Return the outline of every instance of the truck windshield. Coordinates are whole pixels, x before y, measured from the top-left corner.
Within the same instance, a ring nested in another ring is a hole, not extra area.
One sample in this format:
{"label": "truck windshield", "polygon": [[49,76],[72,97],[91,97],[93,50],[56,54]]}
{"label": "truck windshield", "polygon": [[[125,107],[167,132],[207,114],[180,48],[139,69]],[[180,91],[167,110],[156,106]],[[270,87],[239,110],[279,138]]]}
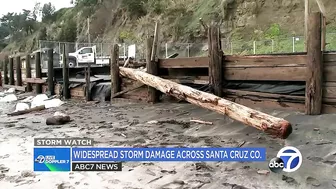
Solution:
{"label": "truck windshield", "polygon": [[93,53],[92,48],[84,48],[86,49],[82,49],[80,53],[81,54]]}

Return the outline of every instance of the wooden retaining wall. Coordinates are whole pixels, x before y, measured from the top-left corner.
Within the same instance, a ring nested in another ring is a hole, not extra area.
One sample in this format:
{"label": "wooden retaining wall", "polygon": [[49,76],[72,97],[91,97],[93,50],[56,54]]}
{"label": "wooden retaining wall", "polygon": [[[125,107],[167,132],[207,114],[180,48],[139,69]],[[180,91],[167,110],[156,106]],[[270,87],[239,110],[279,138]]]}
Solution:
{"label": "wooden retaining wall", "polygon": [[[308,36],[308,40],[307,53],[274,55],[263,55],[249,56],[227,55],[223,54],[220,43],[218,43],[220,37],[218,28],[210,27],[208,32],[209,38],[209,57],[157,59],[155,49],[157,41],[155,37],[146,41],[147,51],[147,71],[154,75],[180,83],[184,83],[210,86],[210,91],[220,96],[250,107],[272,108],[288,110],[292,110],[304,112],[309,115],[314,115],[322,113],[336,113],[336,53],[321,52],[321,46],[320,13],[316,13],[311,16],[311,24]],[[241,90],[225,89],[223,83],[237,81],[248,83],[257,81],[272,82],[299,82],[306,87],[305,96],[286,95],[263,92],[254,92]],[[154,96],[158,94],[155,89],[151,88],[145,86],[124,94],[120,97],[129,99],[142,100],[156,102]],[[111,91],[111,94],[135,87],[140,84],[127,78],[118,78],[118,71],[110,71],[117,82],[110,81],[118,84],[118,91]],[[20,77],[14,72],[13,64],[15,65],[14,57],[5,60],[5,64],[9,77],[4,84],[13,86],[15,79]],[[48,91],[47,82],[43,79],[41,74],[36,74],[37,78],[23,78],[24,84],[34,84],[34,87],[43,85],[42,92]],[[84,99],[86,94],[83,87],[80,87],[69,90],[70,96],[74,98]],[[112,68],[117,69],[120,64],[117,59],[118,55],[118,49],[112,50],[111,60]],[[59,94],[60,85],[56,84],[54,93]],[[48,82],[55,83],[55,78],[48,78]],[[68,68],[64,67],[63,73],[67,73]],[[18,88],[25,90],[24,86],[15,86]],[[22,76],[27,72],[22,70]],[[35,57],[40,57],[38,52]],[[35,58],[37,65],[39,65],[37,59]],[[15,82],[16,85],[22,85],[19,83]],[[63,78],[69,80],[68,76]],[[36,69],[40,72],[40,68]],[[35,91],[39,93],[42,91]]]}
{"label": "wooden retaining wall", "polygon": [[[306,82],[307,62],[307,54],[292,54],[290,55],[234,56],[229,55],[224,57],[223,65],[224,81],[280,81],[295,82],[299,81]],[[209,61],[209,57],[197,57],[193,58],[160,59],[159,64],[160,72],[165,74],[160,76],[166,79],[181,83],[189,83],[205,85],[209,83],[208,69]],[[242,104],[253,106],[287,109],[295,110],[305,112],[305,96],[300,96],[286,95],[246,91],[240,90],[232,90],[223,88],[224,96]],[[336,112],[336,53],[324,53],[324,74],[323,97],[324,113]],[[280,99],[286,99],[296,101],[296,103],[285,102],[281,102]]]}

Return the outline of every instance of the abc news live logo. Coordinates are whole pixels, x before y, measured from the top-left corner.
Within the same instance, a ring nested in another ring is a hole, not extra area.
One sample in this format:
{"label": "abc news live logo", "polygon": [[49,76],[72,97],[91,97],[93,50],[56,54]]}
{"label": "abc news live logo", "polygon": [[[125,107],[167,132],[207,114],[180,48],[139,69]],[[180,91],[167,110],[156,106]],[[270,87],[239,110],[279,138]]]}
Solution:
{"label": "abc news live logo", "polygon": [[302,155],[298,149],[294,147],[284,147],[278,152],[277,157],[273,158],[270,162],[269,164],[269,168],[272,172],[277,173],[279,173],[283,171],[288,173],[293,172],[299,169],[302,163]]}

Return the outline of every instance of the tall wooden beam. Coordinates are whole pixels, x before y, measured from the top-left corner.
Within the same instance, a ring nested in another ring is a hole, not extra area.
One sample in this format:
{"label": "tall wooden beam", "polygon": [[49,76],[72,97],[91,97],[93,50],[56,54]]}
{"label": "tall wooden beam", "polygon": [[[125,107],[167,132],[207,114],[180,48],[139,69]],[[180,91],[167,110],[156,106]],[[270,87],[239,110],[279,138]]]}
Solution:
{"label": "tall wooden beam", "polygon": [[[26,59],[25,57],[26,63],[26,78],[32,78],[31,70],[30,55],[26,55]],[[27,83],[27,89],[26,87],[27,92],[29,92],[33,91],[32,85],[31,83]]]}
{"label": "tall wooden beam", "polygon": [[69,75],[68,54],[66,53],[70,52],[68,50],[69,47],[67,46],[69,45],[63,44],[63,65],[62,63],[63,69],[62,68],[63,78],[63,93],[64,99],[70,99],[69,80]]}
{"label": "tall wooden beam", "polygon": [[[0,72],[0,85],[2,88],[4,84],[3,83],[3,79],[2,72]],[[2,61],[2,64],[4,64],[4,61]]]}
{"label": "tall wooden beam", "polygon": [[322,26],[321,31],[322,29],[321,40],[321,47],[322,51],[326,51],[326,18],[323,14],[322,19]]}
{"label": "tall wooden beam", "polygon": [[308,24],[309,20],[310,6],[309,0],[305,0],[305,50],[307,53],[308,39]]}
{"label": "tall wooden beam", "polygon": [[121,81],[119,73],[119,45],[117,44],[115,44],[111,52],[111,101],[115,94],[116,94],[121,91]]}
{"label": "tall wooden beam", "polygon": [[[159,31],[159,27],[158,23],[156,23],[155,28],[154,39],[152,40],[149,38],[146,43],[147,49],[147,72],[150,74],[154,75],[158,75],[158,60],[157,55]],[[155,103],[157,103],[159,100],[160,96],[160,92],[154,88],[152,87],[148,87],[148,102]],[[149,56],[148,54],[150,51],[151,48],[151,52],[150,61],[148,60]],[[153,41],[152,45],[151,43],[150,45],[150,41]]]}
{"label": "tall wooden beam", "polygon": [[322,34],[321,41],[322,51],[325,51],[326,49],[326,10],[324,5],[322,1],[323,0],[316,0],[316,2],[322,15],[322,16],[321,20],[322,19],[321,23],[322,27],[321,26]]}
{"label": "tall wooden beam", "polygon": [[10,57],[9,62],[9,85],[13,85],[15,84],[14,73],[14,58],[12,57]]}
{"label": "tall wooden beam", "polygon": [[85,73],[86,87],[86,101],[91,101],[91,92],[90,77],[91,68],[90,70],[90,64],[87,64],[87,65]]}
{"label": "tall wooden beam", "polygon": [[309,18],[308,43],[307,54],[308,58],[307,69],[306,91],[305,108],[306,108],[305,113],[308,115],[317,115],[321,114],[322,104],[322,96],[323,74],[323,53],[321,47],[321,25],[322,27],[321,19],[321,15],[320,11],[312,14]]}
{"label": "tall wooden beam", "polygon": [[[37,78],[42,79],[42,75],[41,60],[41,54],[40,52],[36,52],[35,55],[35,70],[36,74],[35,78]],[[36,92],[37,94],[41,94],[42,92],[42,84],[37,84],[35,85],[36,87]]]}
{"label": "tall wooden beam", "polygon": [[55,95],[54,82],[54,75],[53,58],[53,49],[49,49],[47,50],[48,64],[48,90],[50,95]]}
{"label": "tall wooden beam", "polygon": [[7,55],[6,54],[3,66],[4,76],[3,75],[4,80],[3,78],[4,85],[8,85],[9,80],[8,75],[8,71],[9,59]]}
{"label": "tall wooden beam", "polygon": [[16,85],[18,86],[22,86],[22,79],[21,64],[21,58],[22,57],[19,56],[15,57],[15,59],[16,67],[15,65],[16,69]]}
{"label": "tall wooden beam", "polygon": [[209,64],[209,82],[213,93],[217,96],[222,97],[223,74],[223,66],[222,62],[223,58],[223,53],[221,49],[220,31],[218,27],[212,25],[212,26],[209,27],[208,36],[208,45],[209,51],[208,49],[210,59]]}

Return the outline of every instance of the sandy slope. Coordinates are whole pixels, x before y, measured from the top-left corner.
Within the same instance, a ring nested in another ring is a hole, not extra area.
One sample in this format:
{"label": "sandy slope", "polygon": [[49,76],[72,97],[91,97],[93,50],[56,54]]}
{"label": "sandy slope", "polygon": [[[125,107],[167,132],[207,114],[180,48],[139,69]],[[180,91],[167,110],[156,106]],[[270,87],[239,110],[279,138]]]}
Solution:
{"label": "sandy slope", "polygon": [[[274,188],[336,188],[336,115],[327,115],[311,117],[292,112],[287,112],[263,110],[276,116],[283,117],[294,124],[294,133],[286,140],[273,139],[254,129],[233,121],[224,116],[187,104],[162,103],[155,105],[128,103],[117,103],[112,106],[108,104],[84,104],[68,103],[62,107],[28,115],[8,118],[4,114],[13,108],[14,104],[2,103],[0,107],[2,112],[0,128],[0,188],[7,189],[15,188],[22,189],[76,188],[81,189],[88,188],[92,189],[109,188],[113,189],[156,188],[200,188],[204,189],[231,188],[237,189]],[[221,162],[213,163],[145,163],[131,162],[125,163],[122,172],[110,173],[90,173],[86,172],[74,173],[33,173],[33,137],[83,137],[95,138],[98,146],[190,146],[235,147],[245,141],[244,147],[266,147],[268,160],[276,156],[277,152],[285,145],[292,145],[299,148],[304,157],[303,165],[297,172],[290,174],[279,174],[271,173],[267,175],[258,174],[257,170],[268,170],[268,162],[262,163],[225,163]],[[45,126],[45,118],[60,110],[69,114],[74,121],[64,126]],[[202,125],[193,123],[189,126],[176,124],[150,125],[147,121],[172,119],[189,121],[191,118],[195,118],[214,122],[214,125]]]}

